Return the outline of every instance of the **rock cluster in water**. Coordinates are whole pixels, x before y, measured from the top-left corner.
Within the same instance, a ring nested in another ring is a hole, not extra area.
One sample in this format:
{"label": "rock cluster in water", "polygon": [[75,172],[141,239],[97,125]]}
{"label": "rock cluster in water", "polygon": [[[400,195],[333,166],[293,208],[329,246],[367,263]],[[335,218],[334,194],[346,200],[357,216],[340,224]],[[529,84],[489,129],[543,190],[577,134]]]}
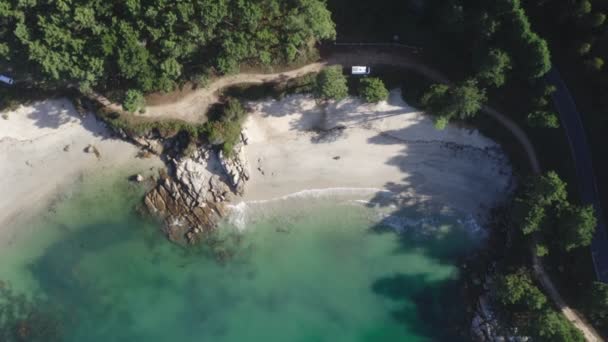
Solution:
{"label": "rock cluster in water", "polygon": [[148,193],[145,198],[145,204],[150,213],[164,221],[164,231],[169,239],[180,244],[192,244],[198,241],[208,232],[215,228],[218,221],[226,212],[225,204],[236,194],[243,194],[245,183],[249,178],[249,167],[245,155],[244,140],[234,148],[233,153],[229,156],[216,152],[209,146],[198,147],[190,156],[185,156],[178,159],[169,158],[170,165],[174,170],[174,176],[163,175],[155,188]]}

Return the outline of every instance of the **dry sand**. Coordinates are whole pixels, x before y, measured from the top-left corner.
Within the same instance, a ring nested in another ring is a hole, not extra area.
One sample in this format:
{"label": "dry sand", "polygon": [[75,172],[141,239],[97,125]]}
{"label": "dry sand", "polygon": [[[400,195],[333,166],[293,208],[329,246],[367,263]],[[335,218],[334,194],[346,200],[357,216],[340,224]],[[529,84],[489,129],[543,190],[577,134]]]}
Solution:
{"label": "dry sand", "polygon": [[[124,141],[111,138],[107,129],[90,114],[84,117],[79,116],[69,101],[64,99],[42,101],[28,106],[22,106],[13,112],[7,112],[8,119],[0,119],[0,189],[2,193],[0,197],[0,227],[12,226],[21,219],[26,219],[32,215],[32,210],[41,209],[61,190],[77,183],[81,177],[127,166],[140,172],[162,164],[158,158],[144,160],[136,159],[137,147]],[[94,145],[102,156],[98,158],[92,153],[85,153],[84,149],[90,144]],[[0,233],[6,233],[7,229],[0,229]]]}
{"label": "dry sand", "polygon": [[[434,203],[443,203],[447,207],[482,217],[488,208],[505,197],[511,186],[511,169],[507,159],[497,144],[474,130],[449,126],[443,131],[436,130],[430,118],[403,102],[398,91],[393,91],[388,102],[372,105],[364,104],[353,98],[329,106],[323,111],[310,96],[296,95],[279,101],[271,100],[251,104],[253,111],[245,125],[249,142],[247,154],[251,168],[251,179],[247,185],[244,201],[268,200],[311,189],[356,188],[372,188],[391,191],[404,199],[422,202],[432,198]],[[318,129],[329,130],[334,131],[319,133]],[[335,127],[345,127],[341,131]]]}

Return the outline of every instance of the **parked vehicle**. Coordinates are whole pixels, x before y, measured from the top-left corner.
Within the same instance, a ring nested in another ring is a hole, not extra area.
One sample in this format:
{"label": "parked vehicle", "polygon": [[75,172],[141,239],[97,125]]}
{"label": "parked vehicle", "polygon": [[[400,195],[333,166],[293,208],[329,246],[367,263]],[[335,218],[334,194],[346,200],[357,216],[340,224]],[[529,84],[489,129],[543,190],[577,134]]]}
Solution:
{"label": "parked vehicle", "polygon": [[367,66],[352,66],[351,70],[351,74],[354,75],[369,75],[371,71],[371,68]]}
{"label": "parked vehicle", "polygon": [[12,85],[14,84],[14,80],[13,79],[9,77],[4,75],[0,75],[0,82],[10,85]]}

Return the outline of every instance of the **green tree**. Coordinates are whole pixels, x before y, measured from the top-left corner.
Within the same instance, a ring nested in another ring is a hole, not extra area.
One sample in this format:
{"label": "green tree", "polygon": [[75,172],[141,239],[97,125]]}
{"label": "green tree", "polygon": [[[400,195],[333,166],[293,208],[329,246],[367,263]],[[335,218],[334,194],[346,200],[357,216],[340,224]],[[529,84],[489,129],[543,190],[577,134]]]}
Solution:
{"label": "green tree", "polygon": [[566,203],[567,195],[567,189],[566,191],[567,184],[559,177],[557,173],[553,171],[550,171],[543,175],[537,176],[530,182],[525,196],[529,203],[537,204],[542,206],[546,206],[554,204],[559,206]]}
{"label": "green tree", "polygon": [[547,302],[547,298],[533,283],[529,275],[524,270],[520,270],[517,272],[502,276],[499,277],[496,282],[496,296],[500,304],[507,306],[512,305],[519,305],[524,307],[527,309],[537,311],[543,309]]}
{"label": "green tree", "polygon": [[590,317],[594,322],[596,324],[604,327],[608,326],[608,284],[603,283],[599,282],[594,282],[592,285],[591,293],[589,302],[587,306],[590,313]]}
{"label": "green tree", "polygon": [[233,99],[229,99],[222,110],[220,117],[214,119],[206,123],[203,129],[203,133],[205,133],[208,141],[214,145],[221,145],[223,153],[229,156],[233,153],[234,148],[239,142],[241,138],[242,125],[246,117],[246,112],[240,101]]}
{"label": "green tree", "polygon": [[565,251],[570,251],[579,247],[585,247],[590,245],[596,228],[597,222],[594,211],[593,206],[584,206],[568,205],[560,212],[558,229],[560,233],[560,243]]}
{"label": "green tree", "polygon": [[542,206],[534,204],[525,204],[526,209],[527,208],[525,216],[521,228],[524,235],[528,235],[532,233],[540,230],[541,224],[544,219],[545,219],[546,215],[545,208]]}
{"label": "green tree", "polygon": [[533,127],[548,128],[559,128],[559,120],[556,114],[554,113],[542,110],[537,110],[530,113],[527,117],[527,121],[529,125]]}
{"label": "green tree", "polygon": [[348,91],[347,80],[342,71],[342,67],[338,65],[325,68],[318,74],[316,82],[315,91],[316,97],[325,100],[342,100],[348,96]]}
{"label": "green tree", "polygon": [[511,60],[507,53],[499,49],[491,49],[488,54],[479,67],[478,78],[495,87],[501,87],[505,82],[507,72],[512,69]]}
{"label": "green tree", "polygon": [[565,318],[560,314],[556,312],[548,310],[545,310],[532,321],[533,340],[552,342],[556,341],[563,342],[584,342],[585,340],[584,335]]}
{"label": "green tree", "polygon": [[421,101],[422,106],[430,113],[441,119],[441,121],[449,120],[455,118],[463,120],[472,117],[478,113],[486,99],[485,90],[478,88],[476,80],[467,80],[460,84],[452,87],[442,84],[436,84],[430,87],[428,91],[422,96]]}
{"label": "green tree", "polygon": [[580,0],[576,9],[576,14],[579,16],[583,16],[588,14],[591,13],[592,7],[592,5],[590,1],[588,0]]}
{"label": "green tree", "polygon": [[123,102],[123,108],[129,112],[135,112],[140,109],[143,109],[145,105],[145,100],[143,94],[137,90],[131,89],[126,92]]}
{"label": "green tree", "polygon": [[364,100],[369,103],[376,103],[382,101],[388,100],[389,93],[384,84],[382,80],[378,78],[364,78],[360,80],[360,85],[359,94]]}
{"label": "green tree", "polygon": [[531,78],[539,78],[545,75],[551,68],[551,57],[547,42],[535,34],[531,34],[524,38],[524,43],[522,49],[524,52],[524,59],[523,63]]}
{"label": "green tree", "polygon": [[578,54],[581,56],[587,55],[590,51],[592,46],[591,43],[587,42],[585,42],[580,44],[577,50]]}
{"label": "green tree", "polygon": [[597,28],[601,27],[605,22],[606,20],[606,16],[604,13],[598,12],[594,12],[591,19],[591,23],[592,27]]}
{"label": "green tree", "polygon": [[547,246],[543,244],[537,244],[535,247],[535,252],[536,256],[541,257],[543,257],[549,254],[549,250]]}
{"label": "green tree", "polygon": [[602,58],[598,57],[594,57],[585,61],[586,66],[592,71],[601,71],[603,67],[604,63],[604,61]]}

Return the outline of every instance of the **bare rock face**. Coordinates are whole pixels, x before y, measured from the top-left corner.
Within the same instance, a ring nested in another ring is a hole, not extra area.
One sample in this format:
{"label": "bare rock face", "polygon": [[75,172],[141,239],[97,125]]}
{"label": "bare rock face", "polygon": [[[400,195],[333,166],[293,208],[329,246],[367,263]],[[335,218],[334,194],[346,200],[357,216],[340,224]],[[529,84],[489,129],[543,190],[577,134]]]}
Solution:
{"label": "bare rock face", "polygon": [[194,243],[201,239],[203,234],[215,228],[218,221],[225,213],[225,202],[231,199],[232,195],[230,188],[221,177],[223,171],[217,156],[214,152],[200,147],[192,156],[169,161],[174,164],[175,177],[163,176],[155,188],[146,195],[145,202],[149,212],[163,220],[165,224],[164,231],[169,239],[180,244]]}
{"label": "bare rock face", "polygon": [[243,141],[236,145],[231,156],[226,156],[221,150],[219,153],[220,162],[228,178],[234,192],[238,194],[243,194],[245,189],[245,185],[250,176],[249,164],[245,152],[245,137]]}

